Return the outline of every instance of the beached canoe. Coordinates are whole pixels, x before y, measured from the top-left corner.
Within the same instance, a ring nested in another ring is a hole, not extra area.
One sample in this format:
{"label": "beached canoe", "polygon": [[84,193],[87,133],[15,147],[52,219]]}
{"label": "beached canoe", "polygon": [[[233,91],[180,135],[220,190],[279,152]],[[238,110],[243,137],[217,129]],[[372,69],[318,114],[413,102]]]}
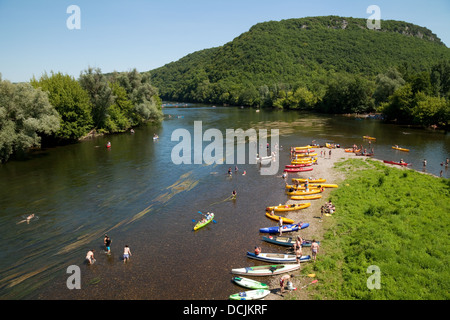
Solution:
{"label": "beached canoe", "polygon": [[314,148],[314,146],[304,146],[300,147],[295,147],[295,150],[305,150]]}
{"label": "beached canoe", "polygon": [[290,189],[286,191],[287,196],[288,195],[295,196],[310,195],[317,194],[322,192],[322,189],[317,188],[307,191],[303,190],[299,190],[289,191]]}
{"label": "beached canoe", "polygon": [[[299,223],[297,224],[282,225],[282,232],[292,232],[309,227],[309,223]],[[260,233],[267,233],[272,234],[279,233],[279,226],[274,226],[272,227],[260,228]]]}
{"label": "beached canoe", "polygon": [[[297,256],[292,254],[274,253],[261,253],[257,255],[257,254],[251,252],[247,252],[247,257],[250,258],[266,262],[273,263],[297,263],[296,257]],[[300,258],[300,262],[306,262],[311,260],[311,256],[309,255],[305,255],[307,256],[301,256]]]}
{"label": "beached canoe", "polygon": [[285,217],[278,216],[274,214],[272,216],[271,212],[266,212],[266,216],[269,218],[273,220],[279,221],[280,217],[282,219],[283,223],[290,224],[294,224],[295,222],[294,220],[290,219],[289,219]]}
{"label": "beached canoe", "polygon": [[348,153],[358,153],[362,150],[360,149],[356,150],[352,149],[345,149],[345,152]]}
{"label": "beached canoe", "polygon": [[298,158],[291,161],[291,164],[297,164],[312,163],[317,161],[317,160],[311,157],[304,157],[302,158]]}
{"label": "beached canoe", "polygon": [[283,264],[281,265],[267,265],[248,267],[231,269],[231,273],[241,275],[262,276],[271,276],[294,271],[300,269],[300,264]]}
{"label": "beached canoe", "polygon": [[241,277],[236,276],[232,278],[232,280],[233,282],[243,287],[254,290],[261,289],[269,289],[269,286],[266,284],[252,279]]}
{"label": "beached canoe", "polygon": [[291,200],[314,200],[322,198],[322,195],[317,194],[315,195],[298,196],[291,196]]}
{"label": "beached canoe", "polygon": [[327,143],[325,144],[326,148],[332,149],[336,148],[336,145],[334,144]]}
{"label": "beached canoe", "polygon": [[[338,185],[336,184],[310,184],[307,186],[311,189],[322,188],[320,187],[329,188],[338,188]],[[303,183],[297,186],[295,185],[286,185],[286,189],[290,189],[292,188],[296,190],[304,190],[305,188]]]}
{"label": "beached canoe", "polygon": [[211,213],[210,218],[211,219],[209,219],[205,222],[200,221],[198,222],[197,223],[194,227],[194,231],[195,231],[205,226],[211,222],[214,218],[214,213]]}
{"label": "beached canoe", "polygon": [[267,207],[266,210],[267,211],[269,212],[273,210],[277,212],[281,212],[294,211],[301,210],[307,208],[311,206],[311,203],[303,203],[299,204],[283,205]]}
{"label": "beached canoe", "polygon": [[296,157],[297,158],[314,157],[318,155],[319,154],[315,153],[300,153],[302,154],[297,154]]}
{"label": "beached canoe", "polygon": [[407,163],[402,163],[391,161],[384,160],[383,162],[389,164],[404,166],[406,166],[409,164]]}
{"label": "beached canoe", "polygon": [[404,148],[392,146],[392,150],[393,149],[401,151],[408,152],[411,150]]}
{"label": "beached canoe", "polygon": [[304,172],[313,171],[313,168],[308,167],[305,167],[301,168],[286,168],[285,167],[284,172]]}
{"label": "beached canoe", "polygon": [[312,163],[304,163],[302,164],[286,165],[285,168],[297,168],[308,167],[312,166]]}
{"label": "beached canoe", "polygon": [[262,299],[268,295],[270,294],[270,290],[260,289],[256,289],[258,290],[253,290],[242,292],[230,295],[229,298],[231,300],[257,300]]}
{"label": "beached canoe", "polygon": [[315,179],[305,179],[293,178],[292,181],[295,182],[297,181],[301,183],[309,182],[310,183],[322,183],[326,182],[326,179],[321,178]]}
{"label": "beached canoe", "polygon": [[300,154],[307,153],[315,152],[315,150],[311,149],[310,150],[306,149],[302,150],[294,150],[296,154]]}
{"label": "beached canoe", "polygon": [[[279,236],[267,236],[269,237],[264,236],[261,240],[274,244],[287,247],[293,247],[295,243],[295,238],[293,237]],[[311,245],[313,241],[311,240],[307,240],[303,239],[302,246],[303,247],[311,247]],[[320,241],[316,243],[320,244]]]}
{"label": "beached canoe", "polygon": [[363,136],[363,139],[372,140],[376,140],[376,138],[368,136]]}

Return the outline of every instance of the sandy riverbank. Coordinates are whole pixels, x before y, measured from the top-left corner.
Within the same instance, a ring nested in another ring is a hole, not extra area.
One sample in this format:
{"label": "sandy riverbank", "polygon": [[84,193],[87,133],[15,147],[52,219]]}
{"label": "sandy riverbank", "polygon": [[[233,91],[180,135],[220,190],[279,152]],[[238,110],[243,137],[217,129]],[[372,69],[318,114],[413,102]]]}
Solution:
{"label": "sandy riverbank", "polygon": [[[320,219],[320,208],[329,198],[333,188],[326,188],[322,194],[322,198],[317,200],[305,201],[288,200],[285,204],[303,203],[310,202],[311,206],[309,208],[284,214],[279,213],[297,222],[306,222],[310,223],[310,227],[297,232],[289,233],[289,236],[301,235],[305,239],[311,239],[315,238],[318,241],[322,241],[325,230],[324,225],[327,219],[332,219],[332,217],[323,217],[323,220]],[[312,172],[296,173],[289,173],[286,182],[292,185],[292,178],[306,178],[310,177],[317,178],[323,178],[327,180],[327,184],[339,184],[346,178],[343,174],[333,169],[335,163],[344,159],[353,158],[356,156],[352,153],[346,153],[343,148],[331,149],[331,157],[329,154],[330,149],[326,148],[314,148],[318,156],[318,165],[313,166],[314,170]],[[269,285],[272,289],[270,295],[265,298],[267,300],[278,300],[288,298],[300,300],[305,300],[309,299],[306,290],[298,290],[284,293],[284,297],[280,296],[279,282],[280,276],[270,277]],[[294,287],[298,288],[311,282],[313,279],[306,277],[294,277],[293,281]],[[311,248],[307,247],[302,250],[303,255],[311,254]],[[317,256],[326,254],[321,247]],[[295,275],[305,274],[300,270],[293,273]],[[321,157],[321,150],[325,155]],[[306,265],[302,264],[302,269]],[[308,261],[306,264],[313,263]],[[367,158],[365,157],[356,157],[359,158]],[[340,208],[336,208],[338,212]]]}

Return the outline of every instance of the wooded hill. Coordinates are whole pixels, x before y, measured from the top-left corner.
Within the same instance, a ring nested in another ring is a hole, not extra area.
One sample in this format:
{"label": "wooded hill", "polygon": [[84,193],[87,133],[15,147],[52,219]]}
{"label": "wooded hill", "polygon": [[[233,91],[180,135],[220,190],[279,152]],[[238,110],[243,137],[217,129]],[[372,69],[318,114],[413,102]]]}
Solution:
{"label": "wooded hill", "polygon": [[[377,89],[377,75],[399,73],[398,77],[407,82],[423,72],[427,73],[433,95],[448,96],[448,87],[442,88],[446,80],[448,86],[450,51],[435,34],[426,28],[402,21],[381,20],[381,30],[368,30],[366,19],[362,19],[333,16],[326,16],[265,22],[257,24],[230,42],[220,47],[202,50],[188,55],[177,61],[150,71],[153,85],[159,88],[160,97],[165,100],[271,107],[305,109],[327,112],[363,112],[372,111],[383,102],[387,102],[390,94],[375,99],[374,94]],[[327,104],[327,95],[334,84],[343,84],[346,90],[358,92],[341,106],[330,108]],[[435,74],[440,79],[432,79],[432,68],[444,70],[444,74]]]}

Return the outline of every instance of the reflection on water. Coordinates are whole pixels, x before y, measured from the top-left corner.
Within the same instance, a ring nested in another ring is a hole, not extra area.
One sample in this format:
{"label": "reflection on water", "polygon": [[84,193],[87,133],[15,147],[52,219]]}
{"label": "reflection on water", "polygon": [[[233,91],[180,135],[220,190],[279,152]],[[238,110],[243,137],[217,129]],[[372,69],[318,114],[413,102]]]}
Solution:
{"label": "reflection on water", "polygon": [[[368,146],[362,135],[370,135],[378,139],[371,144],[378,159],[395,160],[402,158],[417,170],[423,171],[422,160],[428,159],[426,171],[438,176],[442,169],[444,177],[449,177],[449,170],[439,164],[449,157],[450,146],[448,134],[439,133],[383,124],[375,120],[356,120],[344,117],[306,114],[286,111],[262,111],[257,113],[254,109],[196,107],[187,108],[165,108],[166,120],[159,126],[149,126],[135,129],[136,133],[102,137],[74,145],[45,150],[36,158],[0,165],[0,231],[3,246],[0,255],[0,298],[5,299],[37,298],[46,299],[225,299],[237,289],[231,282],[230,269],[260,263],[246,259],[245,252],[261,242],[258,229],[271,224],[264,215],[264,207],[285,202],[284,183],[279,176],[289,157],[289,147],[309,144],[313,140],[319,143],[333,142],[345,147],[354,144]],[[174,165],[171,160],[171,150],[178,142],[171,142],[171,134],[175,129],[184,128],[192,133],[194,121],[202,120],[203,131],[215,127],[225,134],[226,129],[268,129],[280,129],[280,172],[278,176],[261,176],[257,165],[239,165],[239,171],[229,178],[226,173],[231,164],[197,165]],[[82,272],[82,290],[69,291],[65,284],[68,276],[65,270],[71,265],[80,265]],[[215,222],[195,232],[191,228],[202,217],[199,212],[215,212]],[[91,267],[83,263],[86,251],[95,249],[97,262]],[[110,256],[103,253],[103,237],[106,232],[113,239]],[[129,245],[133,254],[129,263],[123,264],[122,255],[124,245]],[[40,218],[29,223],[16,224],[31,212]],[[394,144],[409,148],[409,153],[392,150]],[[238,199],[230,200],[231,190],[238,190]],[[159,141],[152,141],[153,133],[159,134]],[[112,141],[111,150],[105,148],[106,141]],[[271,250],[280,250],[275,245]]]}

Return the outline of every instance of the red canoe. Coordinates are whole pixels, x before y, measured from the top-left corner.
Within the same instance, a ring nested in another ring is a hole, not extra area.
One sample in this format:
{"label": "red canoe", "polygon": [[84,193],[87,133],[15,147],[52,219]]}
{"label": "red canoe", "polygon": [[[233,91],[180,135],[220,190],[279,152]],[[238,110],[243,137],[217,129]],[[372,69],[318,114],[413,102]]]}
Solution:
{"label": "red canoe", "polygon": [[311,171],[314,169],[312,168],[308,168],[304,167],[306,168],[289,168],[284,170],[284,172],[302,172]]}
{"label": "red canoe", "polygon": [[312,153],[316,151],[314,150],[308,150],[310,151],[306,150],[295,150],[296,153],[301,153],[299,154],[304,153]]}
{"label": "red canoe", "polygon": [[410,164],[406,163],[402,163],[391,161],[384,160],[384,163],[392,164],[397,165],[406,166]]}
{"label": "red canoe", "polygon": [[295,165],[286,165],[285,168],[296,168],[309,167],[313,165],[311,164],[297,164]]}

